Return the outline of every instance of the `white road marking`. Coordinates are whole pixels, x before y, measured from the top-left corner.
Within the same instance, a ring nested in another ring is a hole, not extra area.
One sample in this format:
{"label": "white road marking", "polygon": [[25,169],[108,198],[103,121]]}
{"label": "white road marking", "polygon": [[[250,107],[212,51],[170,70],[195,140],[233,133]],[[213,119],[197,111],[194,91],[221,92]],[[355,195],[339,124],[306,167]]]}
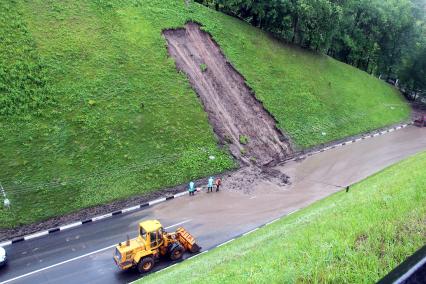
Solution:
{"label": "white road marking", "polygon": [[168,266],[162,269],[162,270],[166,270],[178,264],[179,263],[175,263],[175,264]]}
{"label": "white road marking", "polygon": [[16,280],[29,276],[36,273],[44,271],[48,269],[56,267],[67,263],[70,262],[83,258],[87,256],[101,252],[116,246],[116,244],[115,244],[108,247],[91,252],[74,258],[49,266],[30,272],[2,282],[0,282],[0,284],[9,283]]}
{"label": "white road marking", "polygon": [[292,214],[298,211],[299,210],[295,210],[287,214],[287,216]]}
{"label": "white road marking", "polygon": [[206,251],[202,251],[202,252],[190,257],[191,258],[186,259],[189,260],[203,254],[208,252],[208,250],[204,250]]}
{"label": "white road marking", "polygon": [[231,242],[235,240],[234,238],[221,244],[217,245],[217,247],[220,247]]}
{"label": "white road marking", "polygon": [[253,199],[257,197],[255,196],[253,196],[248,199]]}
{"label": "white road marking", "polygon": [[245,236],[253,232],[258,230],[260,228],[256,228],[243,234],[243,236]]}
{"label": "white road marking", "polygon": [[278,219],[275,219],[267,223],[266,225],[269,225],[279,220],[281,218],[276,218]]}
{"label": "white road marking", "polygon": [[182,225],[182,224],[190,222],[192,219],[187,219],[187,220],[177,223],[167,227],[164,228],[167,229],[177,226]]}
{"label": "white road marking", "polygon": [[[41,272],[61,265],[92,255],[112,248],[116,246],[118,244],[114,244],[107,247],[88,253],[84,254],[80,256],[69,259],[40,269],[21,275],[4,281],[0,283],[1,284],[9,283],[22,278]],[[165,228],[166,229],[174,227],[191,221],[191,219],[189,219],[172,225]]]}
{"label": "white road marking", "polygon": [[[210,250],[204,250],[206,251],[202,251],[202,252],[188,258],[189,259],[184,259],[184,261],[189,260],[203,254],[208,252]],[[181,262],[174,264],[165,268],[155,271],[154,273],[158,273],[163,271],[167,269],[180,263]],[[127,284],[132,284],[137,282],[141,279],[136,279],[138,280],[135,280]]]}

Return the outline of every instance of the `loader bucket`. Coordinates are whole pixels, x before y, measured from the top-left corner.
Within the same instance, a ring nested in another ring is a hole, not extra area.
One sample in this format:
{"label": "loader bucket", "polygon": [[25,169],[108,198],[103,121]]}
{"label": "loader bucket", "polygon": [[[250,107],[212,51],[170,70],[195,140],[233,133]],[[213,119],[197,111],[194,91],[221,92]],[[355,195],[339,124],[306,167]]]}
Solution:
{"label": "loader bucket", "polygon": [[176,231],[176,235],[180,243],[184,246],[186,250],[190,251],[192,253],[198,252],[201,248],[196,243],[196,241],[194,237],[183,228],[181,227],[179,227]]}

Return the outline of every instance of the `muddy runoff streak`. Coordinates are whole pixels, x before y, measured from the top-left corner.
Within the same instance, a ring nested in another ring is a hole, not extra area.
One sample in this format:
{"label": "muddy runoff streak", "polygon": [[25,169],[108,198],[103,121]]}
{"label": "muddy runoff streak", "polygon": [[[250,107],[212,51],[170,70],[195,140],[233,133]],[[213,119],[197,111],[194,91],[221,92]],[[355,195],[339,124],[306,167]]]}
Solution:
{"label": "muddy runoff streak", "polygon": [[287,138],[277,129],[275,120],[263,107],[261,103],[256,99],[253,92],[246,84],[244,79],[227,60],[218,46],[206,32],[201,31],[199,25],[189,22],[183,29],[166,30],[163,33],[168,43],[169,54],[175,59],[177,69],[186,73],[192,86],[200,98],[214,131],[222,144],[228,144],[232,155],[243,164],[272,165],[286,158],[292,152]]}

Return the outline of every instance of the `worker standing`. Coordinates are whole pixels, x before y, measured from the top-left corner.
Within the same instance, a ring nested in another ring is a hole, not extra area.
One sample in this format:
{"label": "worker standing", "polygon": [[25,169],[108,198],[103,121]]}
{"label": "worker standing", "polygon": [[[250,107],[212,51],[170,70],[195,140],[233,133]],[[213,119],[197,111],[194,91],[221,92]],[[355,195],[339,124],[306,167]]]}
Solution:
{"label": "worker standing", "polygon": [[208,191],[206,192],[212,192],[213,188],[213,181],[214,181],[213,177],[210,177],[208,180]]}
{"label": "worker standing", "polygon": [[192,196],[196,194],[194,194],[195,192],[195,186],[194,182],[191,181],[189,184],[189,189],[188,187],[189,195]]}
{"label": "worker standing", "polygon": [[222,182],[220,178],[221,177],[218,177],[215,182],[216,188],[216,192],[218,192],[221,185],[221,181]]}

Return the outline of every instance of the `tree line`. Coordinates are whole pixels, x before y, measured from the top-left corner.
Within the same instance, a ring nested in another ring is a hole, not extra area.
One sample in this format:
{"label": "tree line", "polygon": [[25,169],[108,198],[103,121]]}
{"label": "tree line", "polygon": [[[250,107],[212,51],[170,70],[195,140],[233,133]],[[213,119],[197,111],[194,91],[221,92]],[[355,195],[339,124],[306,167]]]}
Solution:
{"label": "tree line", "polygon": [[399,80],[405,88],[417,92],[426,91],[426,0],[196,0],[197,2],[241,19],[272,34],[277,37],[291,43],[326,54],[369,73],[387,79]]}

